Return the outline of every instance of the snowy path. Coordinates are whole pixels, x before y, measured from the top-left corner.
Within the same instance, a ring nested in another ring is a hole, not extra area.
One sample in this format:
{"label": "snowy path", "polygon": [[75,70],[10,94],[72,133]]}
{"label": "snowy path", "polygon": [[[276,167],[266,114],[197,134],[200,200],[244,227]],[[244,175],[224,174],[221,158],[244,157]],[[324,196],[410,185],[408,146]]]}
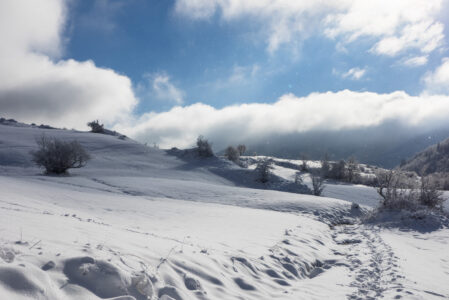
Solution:
{"label": "snowy path", "polygon": [[339,254],[345,256],[348,262],[352,280],[350,286],[356,288],[355,292],[348,296],[348,299],[377,299],[381,297],[393,298],[398,299],[403,297],[403,286],[401,282],[403,277],[397,263],[397,258],[389,245],[385,243],[379,234],[379,229],[362,225],[345,225],[341,226],[336,226],[336,231],[333,235],[334,240],[339,244],[346,245],[347,251]]}

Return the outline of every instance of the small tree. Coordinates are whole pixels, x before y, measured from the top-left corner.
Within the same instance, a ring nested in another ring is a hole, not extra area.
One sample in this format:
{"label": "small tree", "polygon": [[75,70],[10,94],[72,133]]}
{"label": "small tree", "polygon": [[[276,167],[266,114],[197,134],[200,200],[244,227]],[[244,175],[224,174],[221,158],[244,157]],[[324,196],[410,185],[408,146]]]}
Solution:
{"label": "small tree", "polygon": [[103,133],[105,132],[103,124],[100,124],[98,120],[93,120],[95,121],[88,122],[87,125],[88,126],[91,128],[91,132],[96,133]]}
{"label": "small tree", "polygon": [[338,161],[340,162],[334,163],[332,164],[328,177],[333,178],[331,179],[341,180],[345,178],[346,168],[346,162],[343,160]]}
{"label": "small tree", "polygon": [[80,168],[85,166],[90,157],[84,148],[76,141],[67,142],[56,138],[49,138],[42,134],[41,138],[36,141],[39,148],[37,151],[32,152],[32,160],[39,166],[45,168],[47,174],[65,174],[69,168]]}
{"label": "small tree", "polygon": [[327,153],[326,153],[321,161],[321,175],[325,178],[327,178],[329,174],[330,169],[329,158]]}
{"label": "small tree", "polygon": [[307,163],[307,156],[303,154],[300,159],[302,160],[302,162],[300,166],[300,171],[304,172],[308,172],[309,170]]}
{"label": "small tree", "polygon": [[262,159],[264,160],[259,161],[255,170],[257,173],[257,180],[263,183],[264,183],[268,182],[271,174],[271,170],[273,169],[273,164],[272,160],[266,159]]}
{"label": "small tree", "polygon": [[421,179],[420,194],[420,203],[428,207],[433,208],[440,206],[444,202],[443,193],[437,189],[436,185],[431,183],[430,178],[428,177],[424,177]]}
{"label": "small tree", "polygon": [[388,171],[378,171],[376,174],[377,187],[376,188],[378,194],[382,197],[381,206],[388,209],[399,209],[414,210],[419,203],[420,196],[416,188],[416,182],[414,178],[409,178],[398,172],[392,170]]}
{"label": "small tree", "polygon": [[295,184],[301,185],[303,184],[303,180],[301,176],[301,173],[300,172],[296,172],[295,174],[295,178],[294,180]]}
{"label": "small tree", "polygon": [[311,172],[312,186],[312,190],[314,195],[316,196],[320,196],[322,193],[325,187],[324,182],[324,176],[322,172],[318,170],[313,170],[315,171]]}
{"label": "small tree", "polygon": [[237,147],[237,151],[238,151],[240,156],[244,155],[244,152],[245,154],[247,148],[246,147],[244,144],[239,144]]}
{"label": "small tree", "polygon": [[347,166],[346,178],[348,182],[354,182],[356,178],[360,176],[358,165],[358,163],[354,157],[350,157],[348,161]]}
{"label": "small tree", "polygon": [[197,147],[198,155],[201,157],[210,157],[214,156],[214,155],[211,144],[209,143],[207,139],[200,135],[197,139]]}
{"label": "small tree", "polygon": [[240,152],[235,148],[231,146],[228,146],[225,151],[225,156],[227,159],[236,163],[239,161],[240,156]]}

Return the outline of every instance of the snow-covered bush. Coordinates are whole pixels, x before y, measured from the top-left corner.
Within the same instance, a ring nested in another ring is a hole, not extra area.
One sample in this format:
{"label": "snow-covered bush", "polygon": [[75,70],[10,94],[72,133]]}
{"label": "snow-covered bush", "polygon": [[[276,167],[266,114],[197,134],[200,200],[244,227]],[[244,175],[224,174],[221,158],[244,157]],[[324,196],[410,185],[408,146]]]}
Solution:
{"label": "snow-covered bush", "polygon": [[229,160],[233,162],[238,163],[239,161],[240,156],[240,152],[235,148],[231,146],[228,146],[225,151],[225,157]]}
{"label": "snow-covered bush", "polygon": [[100,124],[98,120],[93,120],[95,121],[88,122],[87,125],[88,126],[91,128],[91,132],[96,133],[103,133],[105,132],[103,124]]}
{"label": "snow-covered bush", "polygon": [[38,150],[31,153],[33,161],[39,166],[45,168],[47,174],[61,174],[66,173],[69,168],[80,168],[85,166],[90,157],[89,155],[79,142],[75,141],[64,141],[56,138],[52,138],[42,135],[40,139],[37,140]]}
{"label": "snow-covered bush", "polygon": [[389,171],[381,171],[376,173],[377,185],[376,189],[378,193],[382,198],[381,207],[388,209],[411,210],[411,211],[416,210],[420,207],[424,206],[432,209],[439,208],[444,201],[443,195],[429,179],[425,177],[418,180],[411,174],[403,173],[391,170]]}
{"label": "snow-covered bush", "polygon": [[322,193],[325,187],[324,182],[324,172],[323,174],[322,170],[314,170],[311,172],[312,186],[312,191],[315,196],[320,196]]}
{"label": "snow-covered bush", "polygon": [[325,178],[327,178],[329,176],[330,168],[329,158],[327,152],[324,157],[321,161],[321,175]]}
{"label": "snow-covered bush", "polygon": [[339,162],[332,163],[327,177],[331,179],[339,180],[343,180],[345,179],[346,167],[346,163],[344,160],[340,160]]}
{"label": "snow-covered bush", "polygon": [[210,157],[214,156],[214,155],[211,144],[203,136],[199,136],[197,139],[197,147],[198,155],[201,157]]}
{"label": "snow-covered bush", "polygon": [[420,203],[430,208],[433,208],[440,207],[444,201],[443,194],[442,192],[438,190],[436,185],[432,183],[428,177],[424,177],[421,179],[420,194]]}
{"label": "snow-covered bush", "polygon": [[260,161],[259,161],[256,167],[255,171],[257,174],[257,180],[263,183],[265,183],[269,181],[271,173],[271,171],[273,168],[273,161],[269,159],[264,159]]}
{"label": "snow-covered bush", "polygon": [[237,147],[237,151],[238,151],[240,156],[244,154],[245,153],[247,148],[246,147],[244,144],[239,144]]}

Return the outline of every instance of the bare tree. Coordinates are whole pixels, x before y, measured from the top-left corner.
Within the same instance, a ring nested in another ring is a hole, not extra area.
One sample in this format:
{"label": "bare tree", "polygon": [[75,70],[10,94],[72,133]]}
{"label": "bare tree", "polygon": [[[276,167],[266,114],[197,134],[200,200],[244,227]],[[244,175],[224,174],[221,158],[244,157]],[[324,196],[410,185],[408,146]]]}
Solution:
{"label": "bare tree", "polygon": [[201,157],[210,157],[214,156],[214,155],[211,144],[210,145],[209,141],[202,136],[200,135],[197,139],[197,147],[198,155]]}
{"label": "bare tree", "polygon": [[244,155],[244,154],[246,151],[247,147],[243,144],[239,144],[237,147],[237,149],[239,153],[240,156]]}
{"label": "bare tree", "polygon": [[93,120],[95,121],[88,122],[87,125],[88,126],[91,128],[91,132],[96,133],[103,133],[105,132],[103,124],[100,124],[98,120]]}
{"label": "bare tree", "polygon": [[440,206],[445,200],[443,197],[443,193],[437,189],[436,185],[431,183],[430,178],[428,177],[424,177],[421,179],[420,194],[420,203],[431,208],[434,208]]}
{"label": "bare tree", "polygon": [[350,157],[348,160],[347,165],[346,178],[348,182],[354,182],[355,179],[360,175],[357,161],[354,157]]}
{"label": "bare tree", "polygon": [[239,161],[240,156],[240,152],[235,148],[231,146],[228,146],[225,151],[225,156],[227,159],[236,163]]}
{"label": "bare tree", "polygon": [[346,162],[343,160],[338,161],[340,162],[332,163],[331,168],[329,172],[328,177],[334,179],[338,180],[342,180],[345,178],[346,170]]}
{"label": "bare tree", "polygon": [[90,158],[89,154],[86,151],[77,141],[66,142],[56,138],[50,138],[43,135],[37,140],[38,150],[31,153],[33,161],[39,166],[45,168],[47,174],[65,174],[69,168],[79,168],[84,167],[87,162]]}
{"label": "bare tree", "polygon": [[271,174],[271,170],[273,169],[273,164],[272,160],[268,159],[264,159],[259,161],[255,170],[257,173],[257,180],[263,183],[264,183],[268,182]]}
{"label": "bare tree", "polygon": [[308,159],[306,155],[304,154],[303,153],[300,157],[300,158],[302,161],[301,165],[300,166],[300,171],[304,172],[308,172],[309,170],[307,163],[307,159]]}
{"label": "bare tree", "polygon": [[326,152],[322,160],[321,161],[321,175],[325,178],[327,178],[329,174],[330,169],[329,158],[328,154]]}
{"label": "bare tree", "polygon": [[322,172],[320,171],[322,170],[315,170],[311,172],[312,186],[312,190],[314,195],[316,196],[320,196],[322,193],[325,187],[324,182],[324,177]]}
{"label": "bare tree", "polygon": [[414,210],[419,205],[420,195],[416,187],[416,180],[413,178],[405,176],[399,172],[391,170],[389,171],[378,171],[376,174],[376,178],[377,184],[376,191],[382,198],[381,206],[388,209],[401,209]]}

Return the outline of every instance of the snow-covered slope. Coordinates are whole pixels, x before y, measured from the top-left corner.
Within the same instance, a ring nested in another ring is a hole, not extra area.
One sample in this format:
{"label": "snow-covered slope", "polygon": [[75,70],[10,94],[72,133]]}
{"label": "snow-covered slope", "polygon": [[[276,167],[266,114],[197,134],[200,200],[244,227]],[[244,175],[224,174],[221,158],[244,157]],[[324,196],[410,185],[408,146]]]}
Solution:
{"label": "snow-covered slope", "polygon": [[[429,299],[449,296],[449,288],[444,284],[449,278],[444,272],[449,266],[449,260],[442,251],[449,235],[445,228],[427,237],[440,246],[426,252],[435,268],[439,263],[440,277],[433,281],[409,274],[417,266],[406,262],[419,259],[418,247],[424,247],[412,234],[400,233],[402,239],[389,243],[390,237],[398,235],[394,230],[376,229],[355,223],[362,212],[347,201],[264,189],[247,178],[248,172],[219,158],[201,159],[190,156],[173,155],[115,136],[63,130],[33,128],[28,126],[0,126],[0,299],[330,299],[366,299],[370,297]],[[73,170],[70,176],[45,176],[30,161],[29,151],[35,148],[34,140],[42,134],[70,140],[76,139],[87,148],[93,158],[85,168]],[[374,201],[364,199],[368,194],[363,187],[346,186],[338,191],[339,198],[368,204]],[[288,176],[288,170],[278,170],[279,177]],[[406,251],[407,261],[402,260],[401,251]]]}

